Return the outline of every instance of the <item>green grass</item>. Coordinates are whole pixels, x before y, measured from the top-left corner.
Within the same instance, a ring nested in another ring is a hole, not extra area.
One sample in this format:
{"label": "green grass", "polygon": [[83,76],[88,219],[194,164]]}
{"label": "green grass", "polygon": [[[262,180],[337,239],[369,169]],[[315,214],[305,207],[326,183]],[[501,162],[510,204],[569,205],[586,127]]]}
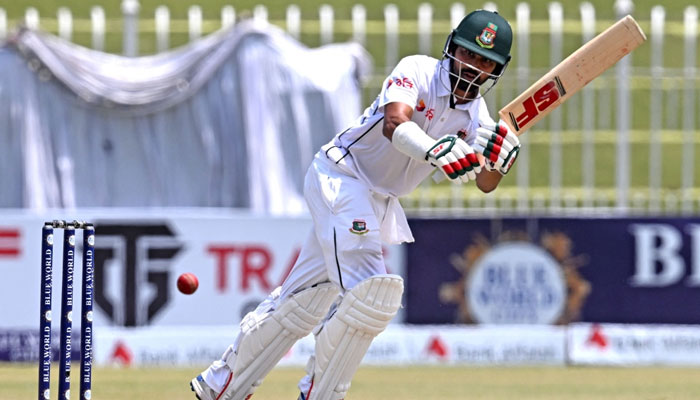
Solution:
{"label": "green grass", "polygon": [[[508,400],[512,399],[527,400],[694,400],[700,398],[700,368],[554,368],[550,367],[534,368],[519,367],[515,368],[425,367],[362,367],[357,373],[347,399],[378,400],[394,399],[409,400],[471,400]],[[189,381],[200,369],[111,369],[99,368],[94,371],[93,382],[94,398],[101,400],[143,399],[162,400],[194,400],[188,386]],[[0,363],[0,400],[11,400],[35,398],[37,373],[35,365],[18,366]],[[259,400],[291,400],[297,398],[296,382],[303,373],[302,368],[277,368],[271,373],[252,399]],[[52,385],[52,398],[57,398],[56,385]],[[74,384],[73,397],[77,398],[78,387]],[[53,374],[54,381],[56,373],[54,367]]]}

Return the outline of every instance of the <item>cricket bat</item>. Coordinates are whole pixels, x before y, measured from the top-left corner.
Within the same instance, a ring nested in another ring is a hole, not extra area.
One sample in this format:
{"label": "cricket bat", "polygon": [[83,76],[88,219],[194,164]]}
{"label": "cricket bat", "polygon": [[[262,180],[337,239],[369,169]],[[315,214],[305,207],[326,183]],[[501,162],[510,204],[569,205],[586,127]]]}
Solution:
{"label": "cricket bat", "polygon": [[500,119],[517,135],[521,135],[578,91],[639,46],[646,40],[646,36],[632,16],[627,15],[585,44],[570,55],[499,111]]}
{"label": "cricket bat", "polygon": [[[499,111],[500,120],[507,125],[513,133],[519,136],[585,86],[643,43],[647,38],[638,24],[631,15],[627,15],[582,46],[552,69]],[[445,177],[440,171],[433,175],[434,182],[441,182]]]}

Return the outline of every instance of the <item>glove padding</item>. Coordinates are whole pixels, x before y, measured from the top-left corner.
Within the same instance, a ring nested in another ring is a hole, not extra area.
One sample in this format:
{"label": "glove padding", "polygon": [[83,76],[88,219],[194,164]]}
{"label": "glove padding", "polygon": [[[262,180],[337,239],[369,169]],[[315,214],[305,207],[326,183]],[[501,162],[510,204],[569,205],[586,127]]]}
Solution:
{"label": "glove padding", "polygon": [[478,159],[473,149],[466,142],[455,135],[450,134],[442,137],[431,147],[427,153],[427,158],[433,162],[445,175],[449,179],[457,183],[466,182],[476,179],[476,175],[482,170]]}
{"label": "glove padding", "polygon": [[507,126],[499,123],[491,126],[483,125],[476,130],[477,136],[474,145],[474,150],[484,155],[486,161],[484,167],[490,171],[496,170],[505,176],[514,163],[518,155],[520,148],[520,142],[517,136],[509,130]]}

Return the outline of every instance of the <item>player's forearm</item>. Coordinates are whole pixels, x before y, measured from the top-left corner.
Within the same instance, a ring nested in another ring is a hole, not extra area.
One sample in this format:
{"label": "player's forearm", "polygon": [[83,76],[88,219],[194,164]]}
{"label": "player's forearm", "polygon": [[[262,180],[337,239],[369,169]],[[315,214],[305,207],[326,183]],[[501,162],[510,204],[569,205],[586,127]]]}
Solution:
{"label": "player's forearm", "polygon": [[477,187],[484,193],[488,193],[496,189],[500,182],[503,176],[502,174],[495,170],[493,171],[489,171],[483,168],[480,173],[477,175],[476,180]]}
{"label": "player's forearm", "polygon": [[393,131],[391,141],[393,146],[398,150],[414,159],[422,162],[426,162],[428,158],[428,153],[435,144],[436,140],[432,138],[427,134],[413,121],[407,121],[398,125]]}
{"label": "player's forearm", "polygon": [[412,107],[406,104],[398,102],[390,103],[384,106],[384,112],[383,133],[389,140],[393,140],[393,134],[396,127],[403,123],[411,120],[413,111]]}

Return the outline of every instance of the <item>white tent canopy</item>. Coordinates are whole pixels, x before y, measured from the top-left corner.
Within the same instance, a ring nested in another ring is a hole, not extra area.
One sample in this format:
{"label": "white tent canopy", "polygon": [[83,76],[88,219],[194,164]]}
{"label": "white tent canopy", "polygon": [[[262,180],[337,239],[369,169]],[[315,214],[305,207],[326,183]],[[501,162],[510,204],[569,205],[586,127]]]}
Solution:
{"label": "white tent canopy", "polygon": [[357,44],[337,44],[309,50],[273,26],[245,20],[229,30],[217,32],[177,50],[148,57],[128,58],[90,50],[37,31],[22,30],[0,49],[0,161],[0,207],[36,209],[86,207],[233,207],[273,214],[291,214],[304,210],[300,189],[305,171],[317,149],[354,119],[361,110],[361,88],[358,80],[370,74],[369,55]]}

